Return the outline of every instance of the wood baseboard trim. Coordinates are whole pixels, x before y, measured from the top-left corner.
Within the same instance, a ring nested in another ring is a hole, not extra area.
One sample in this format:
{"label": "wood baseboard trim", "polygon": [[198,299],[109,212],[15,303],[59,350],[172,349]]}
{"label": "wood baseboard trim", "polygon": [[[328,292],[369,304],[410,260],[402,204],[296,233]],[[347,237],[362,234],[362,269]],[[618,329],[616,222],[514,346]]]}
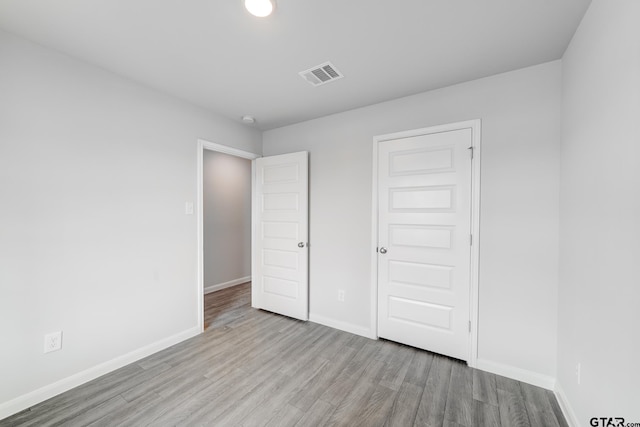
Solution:
{"label": "wood baseboard trim", "polygon": [[479,358],[476,362],[476,368],[485,371],[513,379],[540,387],[553,391],[555,388],[556,381],[554,377],[538,373],[524,369]]}
{"label": "wood baseboard trim", "polygon": [[311,313],[309,315],[309,321],[340,330],[368,338],[373,339],[377,339],[377,337],[373,335],[372,329],[333,319],[323,316]]}
{"label": "wood baseboard trim", "polygon": [[227,288],[241,284],[249,282],[252,280],[252,276],[248,276],[236,279],[227,282],[206,286],[204,289],[204,294],[206,294]]}
{"label": "wood baseboard trim", "polygon": [[187,330],[160,340],[138,349],[92,367],[35,390],[22,395],[6,402],[0,403],[0,420],[5,418],[73,388],[155,353],[171,346],[200,334],[201,332],[199,327],[194,327]]}

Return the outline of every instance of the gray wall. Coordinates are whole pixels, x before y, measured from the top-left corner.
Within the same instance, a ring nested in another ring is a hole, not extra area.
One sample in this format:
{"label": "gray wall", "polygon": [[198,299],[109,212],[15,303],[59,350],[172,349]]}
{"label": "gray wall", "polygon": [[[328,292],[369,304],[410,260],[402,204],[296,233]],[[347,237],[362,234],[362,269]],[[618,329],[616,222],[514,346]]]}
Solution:
{"label": "gray wall", "polygon": [[[640,1],[593,0],[563,59],[563,132],[561,166],[561,210],[560,257],[558,381],[573,409],[580,425],[589,425],[590,417],[625,417],[627,422],[640,422],[640,369],[638,365],[640,354],[640,49]],[[576,366],[581,363],[581,384],[577,381]]]}
{"label": "gray wall", "polygon": [[251,164],[250,160],[213,151],[205,150],[203,159],[204,209],[204,289],[251,276]]}
{"label": "gray wall", "polygon": [[[0,357],[0,405],[29,392],[55,390],[68,382],[53,384],[88,369],[104,370],[100,363],[113,361],[153,344],[198,332],[197,252],[196,215],[185,215],[185,201],[196,202],[197,138],[219,142],[259,154],[261,150],[260,133],[61,54],[0,32],[0,334],[2,338]],[[43,334],[63,329],[63,350],[43,355]]]}
{"label": "gray wall", "polygon": [[[479,354],[483,367],[551,385],[555,377],[558,263],[559,167],[561,75],[561,63],[558,61],[412,96],[265,132],[263,136],[263,149],[265,156],[307,149],[310,153],[310,317],[338,326],[366,331],[370,329],[371,250],[372,139],[376,135],[471,119],[482,119],[482,156]],[[338,288],[346,291],[345,303],[337,302]]]}

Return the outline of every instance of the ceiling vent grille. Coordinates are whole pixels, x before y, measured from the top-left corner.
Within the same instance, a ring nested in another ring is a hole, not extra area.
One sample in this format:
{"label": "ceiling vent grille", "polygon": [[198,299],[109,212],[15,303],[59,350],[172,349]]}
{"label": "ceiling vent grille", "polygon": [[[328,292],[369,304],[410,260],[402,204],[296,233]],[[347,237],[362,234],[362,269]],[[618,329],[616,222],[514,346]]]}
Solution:
{"label": "ceiling vent grille", "polygon": [[325,63],[299,73],[304,79],[314,86],[318,86],[334,81],[343,77],[343,75],[338,71],[334,65],[329,62],[325,62]]}

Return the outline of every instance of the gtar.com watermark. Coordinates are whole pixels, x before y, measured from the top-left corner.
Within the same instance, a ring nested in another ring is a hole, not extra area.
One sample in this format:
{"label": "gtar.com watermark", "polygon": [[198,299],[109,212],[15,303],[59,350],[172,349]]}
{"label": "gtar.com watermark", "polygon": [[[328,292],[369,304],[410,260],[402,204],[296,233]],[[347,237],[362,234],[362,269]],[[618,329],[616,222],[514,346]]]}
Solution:
{"label": "gtar.com watermark", "polygon": [[623,417],[594,417],[590,419],[590,426],[595,427],[640,427],[640,422],[626,422]]}

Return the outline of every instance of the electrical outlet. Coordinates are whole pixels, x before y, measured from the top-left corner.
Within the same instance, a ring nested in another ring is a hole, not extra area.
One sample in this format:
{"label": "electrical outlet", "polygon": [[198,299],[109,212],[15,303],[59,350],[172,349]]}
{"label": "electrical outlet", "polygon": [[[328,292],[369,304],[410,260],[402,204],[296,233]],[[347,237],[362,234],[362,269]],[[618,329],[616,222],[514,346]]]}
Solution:
{"label": "electrical outlet", "polygon": [[581,383],[581,363],[578,363],[576,366],[576,374],[577,384],[580,385]]}
{"label": "electrical outlet", "polygon": [[345,300],[345,291],[343,290],[338,290],[338,301],[340,302],[344,302]]}
{"label": "electrical outlet", "polygon": [[44,353],[47,353],[55,351],[60,350],[62,346],[62,331],[57,331],[52,333],[44,335]]}

